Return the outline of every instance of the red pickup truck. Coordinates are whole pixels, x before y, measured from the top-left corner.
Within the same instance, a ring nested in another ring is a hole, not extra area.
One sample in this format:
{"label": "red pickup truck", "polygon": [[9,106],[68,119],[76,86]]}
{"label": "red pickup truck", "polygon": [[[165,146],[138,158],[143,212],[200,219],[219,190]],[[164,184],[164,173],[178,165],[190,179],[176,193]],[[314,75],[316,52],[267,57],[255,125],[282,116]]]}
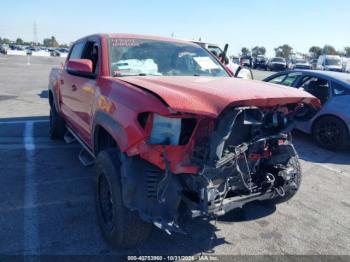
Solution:
{"label": "red pickup truck", "polygon": [[105,239],[114,247],[129,247],[139,244],[148,237],[152,224],[168,232],[183,232],[178,222],[180,204],[185,204],[193,216],[217,216],[255,200],[268,200],[277,203],[286,201],[292,197],[300,186],[301,174],[298,158],[289,136],[295,118],[304,118],[319,107],[319,101],[308,93],[287,87],[256,81],[234,78],[210,52],[193,43],[166,38],[123,34],[101,34],[84,37],[75,42],[62,69],[53,69],[50,75],[49,88],[50,116],[50,135],[52,139],[78,140],[83,147],[80,157],[84,164],[96,164],[96,207],[99,224]]}

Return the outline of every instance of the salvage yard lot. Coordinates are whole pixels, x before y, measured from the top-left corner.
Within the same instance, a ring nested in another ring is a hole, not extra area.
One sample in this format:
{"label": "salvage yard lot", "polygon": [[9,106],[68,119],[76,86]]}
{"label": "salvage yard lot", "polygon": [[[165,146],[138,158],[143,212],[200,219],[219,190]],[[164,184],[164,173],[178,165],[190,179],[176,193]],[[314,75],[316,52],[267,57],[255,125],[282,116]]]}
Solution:
{"label": "salvage yard lot", "polygon": [[[0,203],[0,254],[65,254],[84,255],[114,254],[103,241],[96,220],[94,201],[94,169],[81,166],[78,157],[80,148],[78,144],[67,145],[63,142],[51,141],[48,137],[48,114],[47,87],[49,70],[54,66],[58,66],[62,60],[58,58],[22,57],[0,56],[0,180],[2,196]],[[155,228],[150,238],[142,247],[124,252],[130,254],[150,254],[194,255],[202,253],[221,254],[341,254],[350,255],[350,150],[335,153],[321,149],[312,143],[309,136],[296,132],[293,138],[300,157],[304,175],[300,191],[292,200],[277,207],[261,203],[253,203],[234,211],[215,221],[183,219],[184,229],[188,234],[170,236]],[[255,78],[260,79],[272,73],[255,71]]]}

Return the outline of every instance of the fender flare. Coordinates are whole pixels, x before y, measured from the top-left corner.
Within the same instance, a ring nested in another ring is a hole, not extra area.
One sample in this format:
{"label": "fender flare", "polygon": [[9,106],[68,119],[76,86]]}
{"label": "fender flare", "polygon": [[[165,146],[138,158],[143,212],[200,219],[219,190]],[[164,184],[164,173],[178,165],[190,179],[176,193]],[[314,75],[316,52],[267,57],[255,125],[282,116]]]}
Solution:
{"label": "fender flare", "polygon": [[93,151],[95,155],[97,154],[98,133],[98,127],[100,127],[106,130],[113,138],[117,144],[117,147],[118,145],[120,151],[123,152],[127,149],[127,135],[122,125],[111,116],[105,112],[101,111],[99,111],[95,113],[93,122],[92,127],[92,137],[91,135],[92,141]]}
{"label": "fender flare", "polygon": [[[61,111],[60,110],[59,104],[57,96],[57,92],[55,91],[59,88],[55,88],[55,85],[51,83],[50,82],[48,89],[49,94],[48,95],[50,105],[51,107],[50,94],[52,97],[53,103],[57,112]],[[56,86],[57,84],[57,82],[55,82]],[[57,81],[57,79],[55,80]]]}

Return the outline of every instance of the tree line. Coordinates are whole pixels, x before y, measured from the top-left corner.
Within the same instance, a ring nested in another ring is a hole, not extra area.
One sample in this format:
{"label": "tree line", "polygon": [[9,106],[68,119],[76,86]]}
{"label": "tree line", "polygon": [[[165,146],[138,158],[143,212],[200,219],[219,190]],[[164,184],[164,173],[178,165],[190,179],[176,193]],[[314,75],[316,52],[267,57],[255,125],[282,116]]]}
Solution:
{"label": "tree line", "polygon": [[[323,48],[318,46],[313,46],[309,48],[309,54],[305,54],[305,56],[311,57],[313,58],[317,58],[321,55],[339,55],[343,56],[350,57],[350,47],[344,47],[344,49],[339,51],[336,50],[333,46],[329,45],[325,45]],[[255,46],[250,50],[249,48],[245,47],[244,46],[241,50],[241,56],[246,56],[250,55],[254,57],[256,57],[259,55],[265,55],[266,53],[266,48],[264,47]],[[290,57],[293,53],[293,49],[290,45],[286,44],[274,48],[275,56],[278,57],[282,57],[286,58]]]}
{"label": "tree line", "polygon": [[38,42],[39,43],[34,43],[33,41],[29,42],[25,41],[21,38],[18,38],[14,41],[11,40],[6,38],[1,38],[0,36],[0,44],[14,44],[18,45],[35,46],[54,47],[54,48],[58,47],[67,48],[70,46],[66,44],[59,44],[55,37],[53,36],[49,37],[51,38],[45,38],[42,43]]}

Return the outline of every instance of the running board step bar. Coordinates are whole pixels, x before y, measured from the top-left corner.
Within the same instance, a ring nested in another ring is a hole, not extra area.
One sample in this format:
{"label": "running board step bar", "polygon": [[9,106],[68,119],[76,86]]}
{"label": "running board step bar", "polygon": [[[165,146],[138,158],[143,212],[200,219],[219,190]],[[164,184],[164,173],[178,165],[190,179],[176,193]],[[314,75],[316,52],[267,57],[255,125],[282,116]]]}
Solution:
{"label": "running board step bar", "polygon": [[83,147],[80,152],[78,158],[79,156],[79,159],[83,166],[88,167],[88,166],[92,166],[94,163],[94,159],[88,151]]}
{"label": "running board step bar", "polygon": [[68,130],[64,136],[64,139],[67,144],[70,144],[76,142],[74,141],[78,141],[77,140],[74,135],[71,135],[73,134],[69,131]]}
{"label": "running board step bar", "polygon": [[86,167],[93,165],[95,161],[95,158],[93,153],[85,143],[80,139],[78,135],[76,135],[67,125],[67,130],[68,130],[64,138],[65,141],[69,144],[69,143],[73,143],[74,141],[78,141],[82,147],[78,157],[81,163]]}

